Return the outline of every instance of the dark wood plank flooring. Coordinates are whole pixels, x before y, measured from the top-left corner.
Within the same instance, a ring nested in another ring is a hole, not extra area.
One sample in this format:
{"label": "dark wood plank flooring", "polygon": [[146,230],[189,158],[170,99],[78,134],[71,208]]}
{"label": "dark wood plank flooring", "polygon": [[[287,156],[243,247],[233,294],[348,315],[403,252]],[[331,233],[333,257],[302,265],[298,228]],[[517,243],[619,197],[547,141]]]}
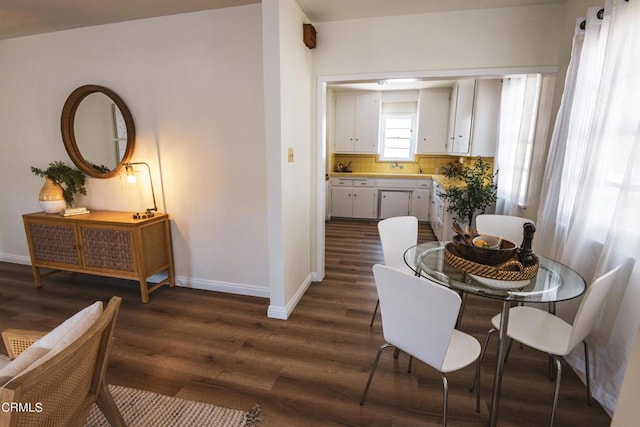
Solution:
{"label": "dark wood plank flooring", "polygon": [[[370,329],[369,320],[377,297],[371,271],[372,264],[383,261],[375,221],[331,220],[326,226],[326,276],[322,283],[311,285],[288,321],[268,319],[266,299],[179,288],[164,288],[152,294],[150,304],[141,304],[136,282],[60,272],[44,279],[43,289],[34,288],[30,267],[0,262],[0,328],[51,329],[78,310],[96,300],[108,300],[113,294],[123,297],[108,374],[108,382],[244,410],[260,403],[265,417],[264,426],[398,426],[439,425],[441,421],[442,389],[440,375],[424,364],[416,363],[411,374],[406,373],[408,357],[402,353],[396,361],[390,350],[382,357],[365,406],[358,403],[377,349],[383,342],[380,319]],[[544,354],[515,345],[505,370],[499,421],[500,426],[539,426],[548,424],[553,386],[547,375],[547,360]],[[475,413],[474,395],[467,390],[474,371],[472,367],[450,374],[449,422],[453,426],[482,426],[488,424],[495,351],[492,344],[484,364],[481,413]],[[565,364],[556,426],[607,426],[611,420],[597,403],[590,407],[585,404],[585,386]],[[493,315],[500,311],[500,302],[471,297],[468,302],[461,328],[482,340]],[[419,241],[431,239],[432,233],[428,225],[420,225]]]}

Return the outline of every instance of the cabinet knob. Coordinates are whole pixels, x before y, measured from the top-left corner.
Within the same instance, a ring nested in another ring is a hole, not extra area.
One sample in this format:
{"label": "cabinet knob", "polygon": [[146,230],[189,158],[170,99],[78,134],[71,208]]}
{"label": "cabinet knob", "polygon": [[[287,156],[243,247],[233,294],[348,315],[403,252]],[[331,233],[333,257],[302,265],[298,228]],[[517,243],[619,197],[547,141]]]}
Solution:
{"label": "cabinet knob", "polygon": [[352,195],[355,197],[357,197],[357,194]]}

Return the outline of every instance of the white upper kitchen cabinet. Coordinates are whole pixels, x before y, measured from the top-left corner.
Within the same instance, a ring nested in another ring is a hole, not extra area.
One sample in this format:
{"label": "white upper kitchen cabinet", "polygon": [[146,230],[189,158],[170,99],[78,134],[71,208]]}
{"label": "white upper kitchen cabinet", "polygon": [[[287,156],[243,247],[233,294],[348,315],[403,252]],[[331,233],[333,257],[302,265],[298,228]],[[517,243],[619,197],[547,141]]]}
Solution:
{"label": "white upper kitchen cabinet", "polygon": [[500,107],[501,99],[502,83],[502,79],[478,79],[476,82],[476,92],[474,105],[472,137],[470,147],[470,156],[494,157],[498,138]]}
{"label": "white upper kitchen cabinet", "polygon": [[417,154],[447,153],[448,133],[450,109],[451,88],[447,87],[444,88],[432,88],[420,89],[419,94],[419,105],[417,149]]}
{"label": "white upper kitchen cabinet", "polygon": [[378,147],[380,112],[380,91],[371,92],[340,94],[336,94],[335,117],[335,141],[334,152],[339,153],[377,153]]}
{"label": "white upper kitchen cabinet", "polygon": [[450,110],[449,127],[449,139],[448,152],[454,154],[468,154],[470,145],[476,81],[475,79],[457,80],[452,91]]}

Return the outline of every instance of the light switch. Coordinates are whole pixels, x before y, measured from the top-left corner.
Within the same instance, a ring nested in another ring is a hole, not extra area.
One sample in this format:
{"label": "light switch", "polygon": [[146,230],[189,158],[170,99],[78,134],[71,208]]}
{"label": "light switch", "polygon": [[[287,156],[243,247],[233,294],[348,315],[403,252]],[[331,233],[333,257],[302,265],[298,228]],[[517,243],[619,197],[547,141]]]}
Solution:
{"label": "light switch", "polygon": [[294,162],[294,148],[292,147],[288,147],[288,162]]}

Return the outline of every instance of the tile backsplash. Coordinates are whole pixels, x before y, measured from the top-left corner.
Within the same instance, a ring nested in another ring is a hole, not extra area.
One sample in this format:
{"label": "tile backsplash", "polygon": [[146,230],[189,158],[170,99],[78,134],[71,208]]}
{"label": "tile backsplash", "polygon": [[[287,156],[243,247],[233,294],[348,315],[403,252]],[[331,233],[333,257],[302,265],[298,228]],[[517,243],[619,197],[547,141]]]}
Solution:
{"label": "tile backsplash", "polygon": [[[440,174],[443,165],[459,162],[460,158],[464,159],[463,167],[471,164],[476,157],[463,157],[451,155],[416,155],[416,162],[396,162],[400,167],[391,167],[394,162],[384,161],[379,161],[377,155],[371,154],[332,154],[330,168],[332,172],[338,172],[338,164],[349,165],[348,170],[355,172],[414,174],[420,173],[420,168],[424,174]],[[482,159],[493,164],[493,158],[490,157]]]}

